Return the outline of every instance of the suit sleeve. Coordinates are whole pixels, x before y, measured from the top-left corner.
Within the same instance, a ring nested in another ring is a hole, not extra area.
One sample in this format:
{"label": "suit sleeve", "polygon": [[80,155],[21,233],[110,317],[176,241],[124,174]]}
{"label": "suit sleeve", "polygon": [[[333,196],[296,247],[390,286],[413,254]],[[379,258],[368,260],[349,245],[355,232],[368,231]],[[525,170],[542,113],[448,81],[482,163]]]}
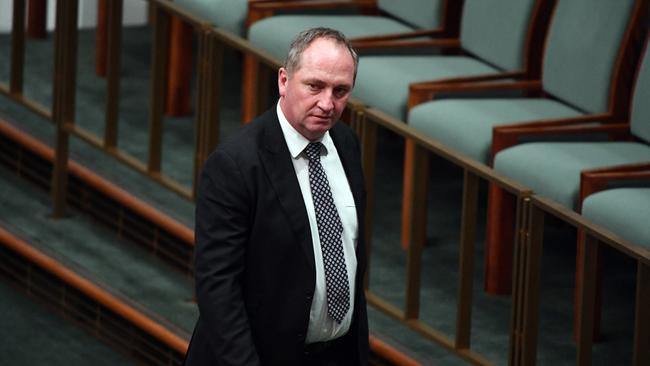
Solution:
{"label": "suit sleeve", "polygon": [[241,172],[237,165],[227,153],[218,149],[210,156],[203,169],[199,183],[196,211],[196,228],[195,269],[196,289],[201,320],[208,329],[211,345],[219,365],[259,365],[260,363],[254,344],[242,293],[242,274],[245,268],[245,250],[250,228],[249,215],[252,204]]}

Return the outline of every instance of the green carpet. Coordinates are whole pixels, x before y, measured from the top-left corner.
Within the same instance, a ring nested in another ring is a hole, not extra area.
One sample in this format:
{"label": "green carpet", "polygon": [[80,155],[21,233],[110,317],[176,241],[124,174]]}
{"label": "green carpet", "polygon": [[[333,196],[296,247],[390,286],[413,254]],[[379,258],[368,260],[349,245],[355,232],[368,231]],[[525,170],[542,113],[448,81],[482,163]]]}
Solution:
{"label": "green carpet", "polygon": [[88,334],[48,308],[10,286],[0,281],[0,324],[2,324],[0,338],[0,364],[18,366],[46,365],[57,366],[86,366],[90,364],[95,366],[112,365],[136,365],[128,357],[117,352]]}

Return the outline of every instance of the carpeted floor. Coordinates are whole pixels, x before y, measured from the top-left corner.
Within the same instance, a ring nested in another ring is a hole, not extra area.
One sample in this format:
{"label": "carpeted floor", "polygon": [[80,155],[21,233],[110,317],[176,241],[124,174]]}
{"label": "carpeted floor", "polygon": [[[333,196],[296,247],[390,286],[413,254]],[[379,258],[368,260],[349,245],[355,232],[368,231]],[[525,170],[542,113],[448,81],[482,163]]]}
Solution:
{"label": "carpeted floor", "polygon": [[62,366],[85,366],[91,364],[98,366],[121,365],[136,365],[128,357],[119,353],[92,337],[50,309],[16,289],[0,281],[0,322],[1,326],[0,343],[0,364],[19,366],[43,365]]}

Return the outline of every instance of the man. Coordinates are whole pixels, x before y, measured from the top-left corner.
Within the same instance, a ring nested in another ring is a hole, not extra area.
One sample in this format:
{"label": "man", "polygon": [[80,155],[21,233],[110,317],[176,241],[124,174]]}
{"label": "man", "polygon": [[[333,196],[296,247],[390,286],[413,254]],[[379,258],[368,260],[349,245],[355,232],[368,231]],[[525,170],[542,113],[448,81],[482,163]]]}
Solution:
{"label": "man", "polygon": [[205,164],[200,180],[196,212],[196,240],[195,273],[200,314],[186,358],[186,365],[368,365],[368,334],[365,298],[362,285],[365,263],[363,232],[365,192],[357,137],[344,124],[337,124],[353,86],[358,58],[341,32],[325,28],[316,28],[301,32],[292,44],[285,65],[278,73],[279,101],[276,107],[266,112],[218,147]]}

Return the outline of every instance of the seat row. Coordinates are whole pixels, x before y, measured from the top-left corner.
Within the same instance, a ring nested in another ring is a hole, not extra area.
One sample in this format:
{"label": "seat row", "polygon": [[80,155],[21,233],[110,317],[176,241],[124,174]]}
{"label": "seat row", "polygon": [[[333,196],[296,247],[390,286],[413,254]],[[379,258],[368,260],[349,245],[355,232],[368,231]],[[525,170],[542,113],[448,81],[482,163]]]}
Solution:
{"label": "seat row", "polygon": [[[291,38],[298,32],[311,26],[326,26],[339,29],[350,38],[361,54],[354,96],[364,103],[406,123],[421,133],[451,148],[459,155],[473,159],[518,182],[620,235],[632,243],[650,250],[650,231],[647,221],[650,211],[650,188],[644,187],[650,179],[650,110],[647,100],[650,95],[650,54],[644,43],[649,0],[503,0],[487,2],[483,0],[331,1],[219,1],[175,0],[220,27],[246,37],[255,46],[278,58],[285,57]],[[489,191],[486,289],[494,294],[510,292],[511,273],[505,269],[511,261],[513,236],[512,201],[504,191],[493,185]],[[253,59],[247,59],[244,73],[244,93],[245,117],[255,116],[255,81],[258,66]],[[406,143],[405,180],[413,176],[412,154],[413,144]],[[403,243],[408,244],[409,206],[404,204]],[[642,187],[610,189],[612,179]],[[405,191],[405,203],[411,192]]]}

